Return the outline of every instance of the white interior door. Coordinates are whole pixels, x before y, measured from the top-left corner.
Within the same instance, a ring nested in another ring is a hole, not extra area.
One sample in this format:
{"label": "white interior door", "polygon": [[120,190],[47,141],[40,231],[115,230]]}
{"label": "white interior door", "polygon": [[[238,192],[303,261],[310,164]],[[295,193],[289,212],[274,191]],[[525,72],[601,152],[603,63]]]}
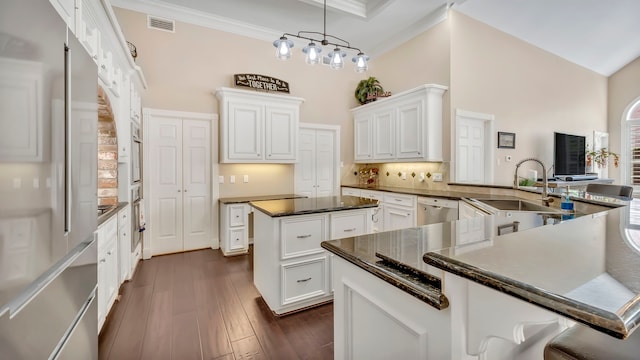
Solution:
{"label": "white interior door", "polygon": [[212,246],[210,233],[211,229],[211,197],[210,193],[211,183],[210,132],[210,122],[203,120],[182,120],[183,139],[182,143],[183,155],[183,166],[182,170],[183,184],[183,210],[184,250],[193,250]]}
{"label": "white interior door", "polygon": [[312,129],[301,129],[299,131],[298,161],[295,166],[295,190],[296,194],[312,197],[316,196],[316,144],[316,131]]}
{"label": "white interior door", "polygon": [[336,163],[338,158],[335,153],[335,149],[336,135],[334,131],[318,129],[315,136],[316,142],[316,168],[316,197],[334,196],[336,172],[339,164]]}
{"label": "white interior door", "polygon": [[298,160],[295,166],[295,193],[311,197],[321,197],[337,195],[338,193],[337,185],[339,182],[339,145],[337,141],[339,138],[339,127],[311,124],[300,124],[299,137]]}
{"label": "white interior door", "polygon": [[152,195],[150,199],[152,224],[153,228],[152,249],[152,255],[183,251],[183,224],[182,169],[183,165],[182,142],[182,122],[179,118],[167,117],[153,117],[150,126],[151,132],[148,138],[151,142],[150,150],[150,176],[145,176],[151,183]]}
{"label": "white interior door", "polygon": [[491,155],[493,146],[490,135],[493,115],[481,114],[458,110],[456,114],[455,141],[455,182],[480,184],[487,183],[491,183],[493,175],[493,168],[491,159]]}

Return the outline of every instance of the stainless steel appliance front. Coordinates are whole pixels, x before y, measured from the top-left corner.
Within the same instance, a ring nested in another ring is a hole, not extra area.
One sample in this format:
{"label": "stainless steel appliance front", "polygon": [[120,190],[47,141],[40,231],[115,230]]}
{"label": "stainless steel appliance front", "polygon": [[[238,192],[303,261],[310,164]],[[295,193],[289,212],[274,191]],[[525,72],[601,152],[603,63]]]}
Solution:
{"label": "stainless steel appliance front", "polygon": [[417,225],[419,226],[457,220],[459,215],[458,212],[458,202],[455,200],[425,197],[418,197]]}
{"label": "stainless steel appliance front", "polygon": [[97,359],[97,313],[96,309],[97,265],[97,243],[94,237],[97,215],[97,66],[49,2],[40,0],[1,0],[0,6],[0,128],[3,133],[0,155],[0,173],[5,181],[0,181],[0,359]]}

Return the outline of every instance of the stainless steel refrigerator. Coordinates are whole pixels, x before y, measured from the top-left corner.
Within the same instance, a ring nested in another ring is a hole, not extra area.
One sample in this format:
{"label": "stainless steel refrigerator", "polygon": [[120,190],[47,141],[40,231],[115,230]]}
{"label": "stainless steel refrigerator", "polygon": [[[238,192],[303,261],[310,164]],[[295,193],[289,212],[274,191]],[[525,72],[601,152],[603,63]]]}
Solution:
{"label": "stainless steel refrigerator", "polygon": [[97,359],[97,245],[94,236],[97,214],[97,67],[48,0],[1,0],[0,5],[0,359]]}

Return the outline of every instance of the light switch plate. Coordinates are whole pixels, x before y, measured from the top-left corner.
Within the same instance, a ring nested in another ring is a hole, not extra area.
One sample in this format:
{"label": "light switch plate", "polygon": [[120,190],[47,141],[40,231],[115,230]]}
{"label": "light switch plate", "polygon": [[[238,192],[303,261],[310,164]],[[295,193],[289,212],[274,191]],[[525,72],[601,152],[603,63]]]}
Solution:
{"label": "light switch plate", "polygon": [[222,175],[218,177],[218,180],[219,184],[224,184],[224,175],[223,177]]}
{"label": "light switch plate", "polygon": [[243,181],[244,183],[248,183],[249,181],[249,176],[247,175],[243,175]]}
{"label": "light switch plate", "polygon": [[235,175],[230,175],[229,178],[229,183],[233,184],[234,182],[235,184]]}

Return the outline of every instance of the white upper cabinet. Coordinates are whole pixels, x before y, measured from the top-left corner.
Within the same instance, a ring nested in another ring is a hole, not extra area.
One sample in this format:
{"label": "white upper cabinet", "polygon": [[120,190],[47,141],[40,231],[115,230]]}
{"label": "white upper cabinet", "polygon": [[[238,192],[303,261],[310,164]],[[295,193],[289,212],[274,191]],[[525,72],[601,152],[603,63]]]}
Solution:
{"label": "white upper cabinet", "polygon": [[297,140],[300,106],[304,100],[296,97],[227,88],[221,88],[215,93],[219,100],[221,119],[221,127],[220,138],[222,163],[295,163],[297,154]]}
{"label": "white upper cabinet", "polygon": [[50,0],[50,2],[62,18],[67,24],[70,29],[75,29],[75,6],[76,8],[75,0]]}
{"label": "white upper cabinet", "polygon": [[363,114],[356,114],[354,118],[354,160],[357,162],[367,162],[373,160],[373,150],[372,145],[373,141],[373,133],[372,129],[373,125],[373,115],[370,113],[365,113]]}
{"label": "white upper cabinet", "polygon": [[355,162],[367,162],[442,161],[442,98],[447,87],[441,85],[427,84],[353,109],[354,123],[354,156]]}

